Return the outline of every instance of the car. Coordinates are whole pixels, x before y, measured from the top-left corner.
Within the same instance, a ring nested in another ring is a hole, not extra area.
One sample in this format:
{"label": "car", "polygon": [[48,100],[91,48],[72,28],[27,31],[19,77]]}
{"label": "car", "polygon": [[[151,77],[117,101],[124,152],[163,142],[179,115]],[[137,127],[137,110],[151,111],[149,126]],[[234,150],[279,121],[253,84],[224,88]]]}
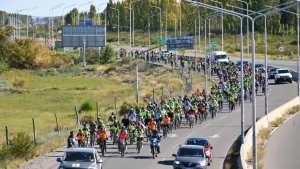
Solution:
{"label": "car", "polygon": [[287,82],[292,83],[292,75],[289,71],[288,69],[278,69],[276,70],[275,79],[275,83],[277,84],[283,82]]}
{"label": "car", "polygon": [[[236,67],[237,66],[240,71],[241,69],[242,62],[241,61],[237,61],[236,63]],[[246,66],[244,65],[249,64],[249,62],[247,61],[243,61],[243,65]]]}
{"label": "car", "polygon": [[270,68],[268,74],[268,78],[270,79],[274,79],[275,78],[275,74],[276,74],[278,68]]}
{"label": "car", "polygon": [[212,53],[212,58],[215,62],[220,63],[229,63],[229,57],[227,53],[223,51],[216,51]]}
{"label": "car", "polygon": [[208,165],[209,165],[208,160],[204,151],[204,147],[203,146],[193,145],[183,145],[179,147],[177,154],[174,154],[172,155],[176,158],[175,159],[173,163],[173,168],[176,169],[207,169]]}
{"label": "car", "polygon": [[59,158],[57,158],[57,162],[61,163],[60,164],[58,168],[59,169],[103,169],[103,161],[98,154],[96,149],[94,148],[69,148],[64,153],[64,155],[63,159]]}
{"label": "car", "polygon": [[204,137],[194,137],[192,138],[188,138],[185,143],[187,145],[197,145],[202,146],[204,147],[204,151],[206,155],[207,159],[208,157],[208,162],[211,163],[212,161],[212,152],[213,148],[211,144],[209,142],[208,138]]}
{"label": "car", "polygon": [[257,69],[262,68],[265,66],[262,64],[255,64],[255,68]]}

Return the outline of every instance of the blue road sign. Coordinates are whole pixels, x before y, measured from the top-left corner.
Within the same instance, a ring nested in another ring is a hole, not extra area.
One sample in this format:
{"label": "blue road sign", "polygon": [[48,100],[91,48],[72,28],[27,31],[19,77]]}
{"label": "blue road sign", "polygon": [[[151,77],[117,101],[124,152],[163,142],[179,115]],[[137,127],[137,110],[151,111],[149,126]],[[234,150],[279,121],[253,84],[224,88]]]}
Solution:
{"label": "blue road sign", "polygon": [[90,19],[83,19],[85,20],[80,20],[79,22],[79,26],[93,26],[93,21]]}
{"label": "blue road sign", "polygon": [[173,50],[187,50],[194,49],[194,44],[193,37],[191,36],[181,36],[183,37],[179,37],[171,38],[167,39],[167,47],[168,51]]}

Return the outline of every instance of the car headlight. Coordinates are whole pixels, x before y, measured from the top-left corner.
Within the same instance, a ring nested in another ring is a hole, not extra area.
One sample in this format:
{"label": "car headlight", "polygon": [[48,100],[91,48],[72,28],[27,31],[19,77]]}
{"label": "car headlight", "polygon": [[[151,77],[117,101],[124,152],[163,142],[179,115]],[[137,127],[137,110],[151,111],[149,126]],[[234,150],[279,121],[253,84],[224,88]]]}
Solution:
{"label": "car headlight", "polygon": [[174,161],[174,164],[179,165],[180,163],[180,161]]}

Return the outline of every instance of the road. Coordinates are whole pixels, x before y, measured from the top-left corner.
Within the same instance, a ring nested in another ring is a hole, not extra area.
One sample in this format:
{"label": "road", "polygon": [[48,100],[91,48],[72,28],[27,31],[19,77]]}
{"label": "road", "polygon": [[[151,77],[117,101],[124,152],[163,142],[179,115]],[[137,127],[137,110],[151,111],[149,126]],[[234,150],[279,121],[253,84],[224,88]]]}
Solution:
{"label": "road", "polygon": [[[225,112],[221,113],[213,120],[209,120],[200,125],[197,126],[192,130],[185,128],[179,130],[161,143],[162,151],[158,158],[154,160],[150,158],[150,148],[146,144],[140,154],[136,154],[135,148],[133,146],[129,146],[128,151],[125,158],[120,158],[120,155],[116,153],[116,149],[109,149],[107,155],[104,159],[104,163],[105,169],[155,169],[168,169],[172,168],[171,166],[173,158],[171,155],[176,152],[179,145],[184,143],[185,139],[192,136],[208,136],[214,148],[213,164],[208,168],[213,169],[221,169],[223,165],[223,162],[227,152],[231,145],[240,134],[240,110],[239,107],[231,113]],[[270,85],[270,111],[293,98],[296,96],[296,83],[291,84]],[[19,169],[41,169],[41,165],[43,169],[51,169],[55,168],[59,165],[55,160],[57,157],[62,156],[62,148],[59,151],[53,152],[43,156],[39,157]],[[251,106],[248,100],[245,106],[245,124],[247,128],[251,125]],[[264,96],[257,96],[257,116],[259,117],[263,115],[264,111]],[[284,97],[281,97],[284,91]]]}
{"label": "road", "polygon": [[295,169],[299,168],[300,164],[300,150],[299,146],[300,140],[299,127],[300,129],[300,114],[297,114],[296,116],[285,123],[273,133],[273,134],[269,139],[265,149],[264,163],[265,169]]}

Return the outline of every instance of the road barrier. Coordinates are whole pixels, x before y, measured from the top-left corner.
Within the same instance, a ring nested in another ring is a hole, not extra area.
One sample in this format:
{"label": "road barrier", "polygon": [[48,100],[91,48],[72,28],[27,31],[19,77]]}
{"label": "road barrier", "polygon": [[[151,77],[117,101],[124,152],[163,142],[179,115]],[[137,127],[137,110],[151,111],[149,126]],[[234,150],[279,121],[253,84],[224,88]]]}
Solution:
{"label": "road barrier", "polygon": [[[261,129],[268,127],[269,127],[270,123],[271,122],[278,118],[282,117],[289,109],[297,105],[299,105],[300,101],[300,97],[297,97],[293,99],[274,110],[267,115],[264,116],[256,122],[256,133],[259,133]],[[240,156],[243,169],[250,169],[253,167],[249,165],[247,163],[248,156],[248,152],[252,151],[252,138],[253,128],[251,127],[245,135],[244,144],[242,144],[240,151]]]}

